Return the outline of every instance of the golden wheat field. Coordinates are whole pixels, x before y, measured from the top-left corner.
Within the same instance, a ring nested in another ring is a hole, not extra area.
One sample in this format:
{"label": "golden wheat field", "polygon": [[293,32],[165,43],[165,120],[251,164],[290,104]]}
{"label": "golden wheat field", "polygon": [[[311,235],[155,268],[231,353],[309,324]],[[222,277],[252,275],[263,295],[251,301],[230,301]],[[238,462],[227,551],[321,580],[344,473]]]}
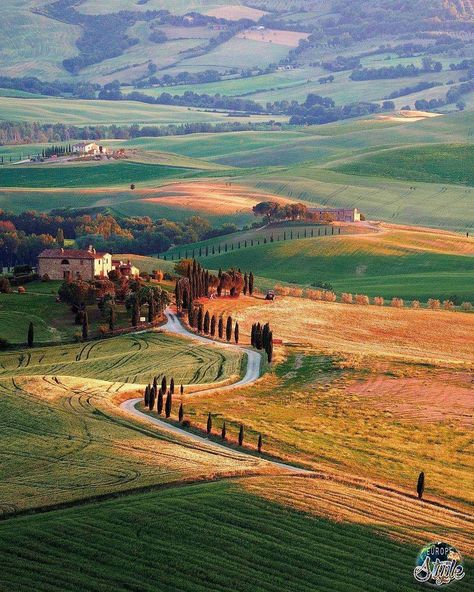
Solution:
{"label": "golden wheat field", "polygon": [[306,344],[316,348],[323,352],[368,355],[439,364],[451,364],[469,367],[474,363],[474,315],[460,312],[368,306],[316,301],[292,297],[279,297],[273,302],[267,302],[261,297],[241,297],[237,299],[226,298],[202,301],[204,308],[217,315],[230,315],[238,321],[244,337],[249,338],[252,322],[270,323],[273,329],[274,337],[287,343]]}

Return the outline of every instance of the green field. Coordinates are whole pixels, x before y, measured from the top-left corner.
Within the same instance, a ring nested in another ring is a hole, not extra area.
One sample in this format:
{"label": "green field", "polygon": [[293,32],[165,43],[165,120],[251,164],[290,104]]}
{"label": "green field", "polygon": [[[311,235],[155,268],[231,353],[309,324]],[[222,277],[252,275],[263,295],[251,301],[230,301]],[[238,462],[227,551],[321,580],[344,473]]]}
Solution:
{"label": "green field", "polygon": [[200,383],[210,383],[240,374],[242,358],[239,352],[200,347],[186,340],[159,333],[144,333],[146,334],[128,335],[80,344],[38,348],[0,353],[0,379],[22,375],[54,375],[73,376],[119,382],[144,384],[150,382],[156,375],[173,375],[177,384]]}
{"label": "green field", "polygon": [[289,117],[279,117],[258,115],[243,118],[232,116],[228,116],[227,112],[219,113],[184,107],[161,105],[151,105],[143,103],[130,101],[114,101],[82,100],[55,98],[19,100],[11,97],[0,97],[0,120],[13,121],[25,121],[45,123],[61,123],[77,125],[84,125],[101,124],[105,125],[120,124],[126,125],[139,124],[153,124],[157,125],[182,124],[193,122],[205,122],[209,123],[241,121],[247,122],[252,121],[257,122],[266,121],[270,119],[287,121]]}
{"label": "green field", "polygon": [[49,166],[41,165],[31,165],[0,168],[0,184],[4,187],[47,188],[100,187],[108,186],[129,185],[133,183],[145,183],[151,181],[158,182],[163,179],[182,177],[190,173],[188,169],[150,164],[122,161],[118,162],[70,164]]}
{"label": "green field", "polygon": [[[457,255],[453,253],[433,252],[429,247],[421,248],[416,243],[410,244],[410,237],[401,237],[400,244],[361,238],[357,236],[323,236],[318,238],[276,242],[208,256],[196,254],[199,260],[208,268],[214,269],[235,267],[254,272],[263,288],[279,282],[288,282],[307,286],[323,282],[330,282],[336,292],[349,292],[389,298],[396,296],[409,300],[416,299],[426,301],[430,298],[450,298],[456,296],[462,300],[474,301],[474,256]],[[436,239],[434,235],[430,238],[435,245]],[[460,237],[460,245],[464,239]]]}
{"label": "green field", "polygon": [[[420,589],[411,576],[418,549],[377,535],[369,528],[315,518],[256,497],[231,484],[215,483],[143,494],[93,505],[57,511],[50,514],[20,518],[0,524],[0,543],[3,559],[0,581],[5,588],[26,592],[33,587],[40,592],[87,590],[115,591],[140,590],[144,592],[161,591],[234,590],[240,592],[306,591],[310,590],[333,591],[374,592],[382,589],[388,592],[406,592]],[[460,590],[468,590],[468,578],[457,584]]]}
{"label": "green field", "polygon": [[370,176],[436,183],[440,183],[474,185],[474,144],[460,144],[458,145],[445,145],[407,148],[383,151],[377,153],[338,167],[339,171],[348,174],[354,174],[362,176]]}

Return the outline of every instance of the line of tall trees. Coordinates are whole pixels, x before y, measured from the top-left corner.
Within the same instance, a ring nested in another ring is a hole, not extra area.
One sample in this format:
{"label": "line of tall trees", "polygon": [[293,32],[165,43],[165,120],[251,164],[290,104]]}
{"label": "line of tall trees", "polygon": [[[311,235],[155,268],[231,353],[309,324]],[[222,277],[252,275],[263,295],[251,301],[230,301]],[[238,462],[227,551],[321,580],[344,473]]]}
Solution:
{"label": "line of tall trees", "polygon": [[220,269],[217,276],[214,275],[207,270],[195,259],[192,260],[187,259],[179,261],[175,266],[175,270],[181,277],[177,279],[175,286],[175,298],[178,311],[187,310],[189,315],[194,305],[194,301],[202,297],[209,297],[213,292],[219,296],[228,294],[233,297],[238,297],[241,293],[253,295],[254,286],[254,276],[252,272],[243,274],[240,270],[233,269],[226,271]]}
{"label": "line of tall trees", "polygon": [[[159,377],[154,377],[153,381],[146,386],[144,392],[144,403],[145,407],[152,411],[156,410],[157,414],[162,415],[164,411],[166,419],[171,416],[173,401],[173,396],[175,392],[175,381],[172,377],[168,386],[167,381],[167,377],[163,375],[160,382]],[[180,394],[183,395],[184,391],[183,385],[180,386]],[[181,404],[180,411],[180,415],[183,413]]]}
{"label": "line of tall trees", "polygon": [[251,336],[251,345],[259,350],[264,350],[267,355],[268,362],[271,363],[273,358],[273,334],[271,330],[270,325],[267,323],[263,325],[259,323],[255,323],[252,325]]}

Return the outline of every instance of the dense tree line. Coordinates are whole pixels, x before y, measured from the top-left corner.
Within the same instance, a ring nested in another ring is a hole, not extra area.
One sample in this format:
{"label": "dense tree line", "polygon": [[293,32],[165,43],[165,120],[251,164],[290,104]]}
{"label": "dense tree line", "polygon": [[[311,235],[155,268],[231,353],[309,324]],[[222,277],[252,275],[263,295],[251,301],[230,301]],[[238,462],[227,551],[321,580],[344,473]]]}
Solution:
{"label": "dense tree line", "polygon": [[6,266],[21,264],[36,265],[38,253],[47,248],[58,248],[64,245],[64,239],[75,239],[78,248],[86,248],[93,243],[97,250],[113,253],[123,252],[147,255],[165,251],[174,245],[186,244],[236,231],[235,225],[224,224],[220,229],[212,229],[209,222],[197,216],[193,216],[182,222],[173,222],[165,219],[153,220],[148,217],[117,217],[102,209],[81,210],[58,210],[48,214],[27,211],[17,214],[0,210],[0,264]]}
{"label": "dense tree line", "polygon": [[194,307],[194,301],[202,297],[208,297],[214,293],[219,296],[228,294],[232,297],[237,297],[242,293],[251,295],[253,291],[253,274],[242,273],[240,270],[233,269],[226,271],[220,269],[217,276],[202,267],[196,260],[185,259],[178,262],[175,266],[175,270],[181,277],[178,278],[175,285],[175,297],[178,311],[187,310],[189,315],[193,315]]}
{"label": "dense tree line", "polygon": [[443,85],[444,84],[440,82],[434,82],[422,81],[412,86],[404,87],[396,91],[394,91],[387,96],[387,99],[392,99],[412,94]]}
{"label": "dense tree line", "polygon": [[413,64],[405,65],[399,64],[395,66],[387,66],[380,68],[367,68],[354,70],[350,76],[351,80],[356,81],[399,78],[406,77],[415,77],[427,72],[439,72],[442,70],[442,66],[441,62],[433,62],[433,64],[428,67],[418,67]]}
{"label": "dense tree line", "polygon": [[198,133],[221,133],[247,131],[272,131],[281,129],[281,124],[270,120],[262,123],[246,122],[199,123],[173,124],[161,126],[154,126],[150,125],[140,126],[136,124],[132,125],[88,126],[81,127],[63,124],[45,124],[34,122],[20,122],[6,121],[0,122],[0,145],[41,143],[52,142],[68,142],[75,140],[128,139],[143,137],[162,137],[180,135],[186,135]]}

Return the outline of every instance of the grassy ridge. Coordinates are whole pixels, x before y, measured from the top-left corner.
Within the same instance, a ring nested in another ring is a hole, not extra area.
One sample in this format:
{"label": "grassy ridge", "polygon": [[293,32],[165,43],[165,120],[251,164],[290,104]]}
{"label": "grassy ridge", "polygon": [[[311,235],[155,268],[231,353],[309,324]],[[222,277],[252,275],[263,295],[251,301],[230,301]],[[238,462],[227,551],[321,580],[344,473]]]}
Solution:
{"label": "grassy ridge", "polygon": [[5,187],[45,188],[92,187],[100,187],[151,181],[174,177],[181,177],[187,173],[189,169],[131,162],[108,162],[102,163],[56,166],[21,166],[0,168],[0,183]]}
{"label": "grassy ridge", "polygon": [[342,165],[336,169],[343,173],[365,176],[373,176],[426,182],[462,184],[474,186],[474,144],[462,144],[460,145],[445,145],[425,147],[407,148],[385,151],[367,156],[361,159]]}
{"label": "grassy ridge", "polygon": [[[139,589],[144,592],[161,591],[235,590],[239,592],[302,591],[313,589],[330,592],[344,590],[374,592],[382,589],[391,592],[418,590],[412,575],[417,548],[375,535],[370,528],[335,523],[298,512],[253,496],[232,485],[220,483],[194,486],[135,496],[91,506],[55,512],[49,515],[27,517],[0,524],[0,547],[4,558],[0,582],[21,592],[30,590],[32,585],[40,592],[84,590],[120,591]],[[468,589],[467,581],[458,584],[459,589]],[[114,536],[114,546],[110,545],[110,536]],[[30,569],[23,569],[26,560]]]}
{"label": "grassy ridge", "polygon": [[36,348],[18,352],[0,354],[0,378],[13,377],[18,374],[25,375],[52,374],[134,383],[148,383],[157,375],[173,375],[177,384],[206,383],[222,380],[232,375],[239,374],[242,359],[240,353],[232,350],[225,351],[214,348],[197,347],[185,339],[177,338],[165,334],[147,333],[146,334],[122,336],[110,339],[57,347]]}
{"label": "grassy ridge", "polygon": [[[372,296],[382,295],[386,298],[397,296],[407,299],[426,300],[431,297],[448,298],[457,295],[463,299],[474,300],[473,257],[456,255],[452,252],[432,252],[429,248],[420,249],[409,243],[409,235],[401,240],[407,240],[406,246],[375,239],[356,236],[334,236],[266,244],[199,258],[206,267],[213,269],[237,267],[253,271],[255,275],[268,280],[282,281],[306,285],[319,282],[330,282],[337,292],[363,293]],[[464,239],[460,237],[460,246]]]}

